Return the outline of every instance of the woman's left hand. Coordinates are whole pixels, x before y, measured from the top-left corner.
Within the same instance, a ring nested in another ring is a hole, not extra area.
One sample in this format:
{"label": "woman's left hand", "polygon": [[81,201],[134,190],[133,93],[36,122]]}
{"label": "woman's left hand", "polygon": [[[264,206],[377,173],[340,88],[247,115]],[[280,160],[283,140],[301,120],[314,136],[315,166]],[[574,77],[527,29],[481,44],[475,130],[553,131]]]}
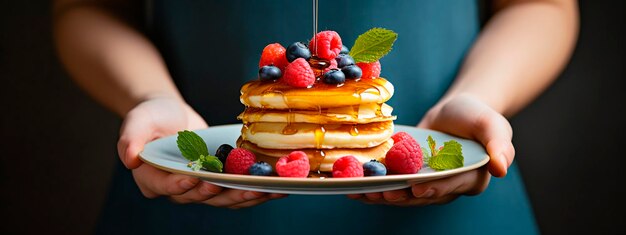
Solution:
{"label": "woman's left hand", "polygon": [[437,130],[465,138],[477,140],[484,146],[490,157],[488,165],[484,167],[446,178],[413,185],[406,189],[374,193],[348,195],[349,198],[360,200],[366,203],[383,204],[402,206],[415,206],[447,203],[462,195],[475,195],[484,191],[489,183],[491,175],[502,177],[506,175],[507,169],[512,163],[515,153],[512,141],[512,128],[506,118],[475,97],[468,95],[461,95],[445,100],[434,107],[428,112],[417,127]]}

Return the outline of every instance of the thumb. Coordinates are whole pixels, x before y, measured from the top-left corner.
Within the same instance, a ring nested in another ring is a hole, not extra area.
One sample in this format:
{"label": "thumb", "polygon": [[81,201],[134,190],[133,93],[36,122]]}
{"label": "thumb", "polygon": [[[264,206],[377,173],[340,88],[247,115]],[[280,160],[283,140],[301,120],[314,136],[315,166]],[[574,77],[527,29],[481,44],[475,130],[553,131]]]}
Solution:
{"label": "thumb", "polygon": [[484,112],[481,114],[476,122],[476,139],[482,143],[490,157],[490,161],[488,167],[491,174],[497,177],[504,177],[507,173],[507,168],[512,164],[515,154],[515,150],[511,140],[512,140],[512,129],[510,123],[501,115],[494,111],[490,112]]}
{"label": "thumb", "polygon": [[145,144],[153,139],[153,129],[151,120],[146,120],[139,115],[132,112],[130,112],[125,119],[120,130],[120,138],[117,144],[117,148],[120,159],[128,169],[134,169],[140,166],[142,163],[138,156],[143,149]]}

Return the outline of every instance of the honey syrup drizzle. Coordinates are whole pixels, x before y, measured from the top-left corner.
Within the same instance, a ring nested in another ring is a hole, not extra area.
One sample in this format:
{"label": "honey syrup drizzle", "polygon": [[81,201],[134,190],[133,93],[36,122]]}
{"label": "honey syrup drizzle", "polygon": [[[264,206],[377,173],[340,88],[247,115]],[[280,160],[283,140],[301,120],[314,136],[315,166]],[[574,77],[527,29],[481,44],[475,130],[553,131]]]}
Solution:
{"label": "honey syrup drizzle", "polygon": [[303,88],[293,87],[280,81],[276,82],[264,82],[257,80],[248,82],[242,86],[240,99],[245,105],[252,106],[257,106],[251,101],[250,97],[256,97],[260,98],[260,108],[270,108],[270,104],[268,100],[274,99],[278,96],[282,96],[282,100],[287,108],[309,110],[317,110],[321,107],[335,107],[350,106],[362,103],[363,96],[366,94],[381,97],[376,103],[384,103],[383,97],[388,97],[391,95],[385,86],[389,82],[383,78],[374,78],[376,79],[348,80],[340,87],[333,84],[328,84],[318,81],[309,88]]}

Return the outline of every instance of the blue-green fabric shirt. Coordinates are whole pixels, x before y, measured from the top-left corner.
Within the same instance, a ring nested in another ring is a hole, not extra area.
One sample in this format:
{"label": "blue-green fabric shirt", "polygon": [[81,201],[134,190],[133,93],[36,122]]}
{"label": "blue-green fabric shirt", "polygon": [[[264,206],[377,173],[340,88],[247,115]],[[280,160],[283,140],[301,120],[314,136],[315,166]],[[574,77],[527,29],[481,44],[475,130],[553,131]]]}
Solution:
{"label": "blue-green fabric shirt", "polygon": [[[339,196],[303,196],[293,195],[252,208],[232,210],[199,205],[176,205],[165,199],[148,200],[142,197],[129,172],[119,165],[97,233],[118,233],[177,234],[187,233],[228,234],[244,233],[301,234],[382,234],[533,234],[538,232],[517,166],[513,165],[505,179],[492,179],[489,189],[477,196],[460,198],[446,205],[402,208],[378,205],[368,205]],[[243,83],[257,77],[259,54],[265,45],[278,42],[285,46],[297,41],[308,41],[312,36],[312,4],[309,0],[287,1],[202,1],[182,0],[178,1],[156,0],[148,4],[149,26],[148,34],[160,50],[176,83],[188,102],[212,125],[238,122],[235,117],[245,108],[239,102],[239,89]],[[356,1],[337,1],[321,0],[319,4],[319,30],[334,30],[340,34],[345,45],[350,47],[358,35],[373,27],[383,27],[396,31],[399,36],[392,51],[381,60],[383,76],[393,83],[396,89],[394,96],[388,103],[393,106],[398,124],[415,125],[429,108],[439,99],[454,79],[466,53],[479,33],[480,28],[478,4],[474,0]]]}

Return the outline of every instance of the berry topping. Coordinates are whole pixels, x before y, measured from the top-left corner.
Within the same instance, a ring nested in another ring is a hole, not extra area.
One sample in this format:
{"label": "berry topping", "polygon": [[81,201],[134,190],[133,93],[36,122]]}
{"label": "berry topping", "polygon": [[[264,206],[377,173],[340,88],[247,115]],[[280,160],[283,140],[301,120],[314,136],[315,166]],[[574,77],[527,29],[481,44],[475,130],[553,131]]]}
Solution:
{"label": "berry topping", "polygon": [[226,162],[226,160],[228,156],[233,149],[233,147],[227,144],[221,144],[216,151],[215,155],[224,165]]}
{"label": "berry topping", "polygon": [[387,152],[385,160],[386,166],[390,173],[403,174],[410,174],[417,173],[421,168],[423,164],[423,154],[421,149],[418,143],[412,138],[402,140],[394,144],[391,149]]}
{"label": "berry topping", "polygon": [[314,84],[316,79],[313,71],[309,64],[306,60],[302,58],[298,58],[291,63],[286,67],[284,75],[282,80],[289,85],[296,87],[300,87],[304,88],[310,86]]}
{"label": "berry topping", "polygon": [[354,59],[349,55],[345,54],[339,54],[335,59],[337,60],[337,64],[338,68],[342,68],[349,65],[354,65],[355,63]]}
{"label": "berry topping", "polygon": [[376,78],[380,76],[381,70],[381,65],[378,60],[377,62],[369,63],[357,63],[356,65],[360,67],[362,70],[362,77],[363,79],[367,79]]}
{"label": "berry topping", "polygon": [[339,54],[348,54],[349,52],[349,48],[348,48],[344,45],[343,44],[341,50]]}
{"label": "berry topping", "polygon": [[364,177],[363,167],[361,163],[352,155],[347,155],[336,160],[333,165],[332,172],[334,178],[359,177]]}
{"label": "berry topping", "polygon": [[342,48],[342,42],[340,37],[337,32],[333,31],[321,31],[314,36],[311,40],[309,44],[310,51],[314,54],[321,58],[329,60],[334,59],[340,52]]}
{"label": "berry topping", "polygon": [[256,156],[251,152],[245,149],[241,148],[236,148],[231,151],[226,160],[225,170],[227,173],[238,174],[249,174],[249,169],[256,161]]}
{"label": "berry topping", "polygon": [[416,141],[413,137],[406,132],[399,132],[391,136],[391,138],[394,140],[394,143],[397,143],[407,139],[409,139],[413,141]]}
{"label": "berry topping", "polygon": [[308,156],[304,152],[300,151],[292,151],[289,155],[281,157],[276,164],[276,171],[280,177],[294,177],[305,178],[309,175],[310,168]]}
{"label": "berry topping", "polygon": [[282,75],[282,73],[280,69],[278,67],[270,65],[268,65],[261,67],[259,70],[259,78],[264,81],[268,81],[275,80],[279,79]]}
{"label": "berry topping", "polygon": [[381,163],[375,160],[371,160],[370,162],[365,162],[367,163],[363,164],[364,174],[366,176],[382,176],[386,175],[387,171],[386,167]]}
{"label": "berry topping", "polygon": [[343,67],[341,70],[344,74],[347,79],[354,79],[359,78],[362,76],[362,72],[361,68],[356,65],[350,65]]}
{"label": "berry topping", "polygon": [[323,78],[325,83],[330,84],[339,84],[344,83],[346,78],[344,74],[341,70],[333,69],[331,69],[331,70],[325,73]]}
{"label": "berry topping", "polygon": [[277,67],[281,70],[284,70],[288,63],[286,56],[286,50],[283,46],[278,43],[274,43],[266,46],[263,50],[259,64],[259,68],[268,65],[273,65]]}
{"label": "berry topping", "polygon": [[288,62],[292,62],[298,58],[303,58],[307,61],[311,57],[311,53],[305,44],[304,44],[300,42],[296,42],[292,44],[286,49],[286,58]]}
{"label": "berry topping", "polygon": [[261,161],[258,162],[253,164],[249,169],[249,173],[250,175],[267,176],[271,174],[272,172],[272,166],[269,164],[265,162]]}

